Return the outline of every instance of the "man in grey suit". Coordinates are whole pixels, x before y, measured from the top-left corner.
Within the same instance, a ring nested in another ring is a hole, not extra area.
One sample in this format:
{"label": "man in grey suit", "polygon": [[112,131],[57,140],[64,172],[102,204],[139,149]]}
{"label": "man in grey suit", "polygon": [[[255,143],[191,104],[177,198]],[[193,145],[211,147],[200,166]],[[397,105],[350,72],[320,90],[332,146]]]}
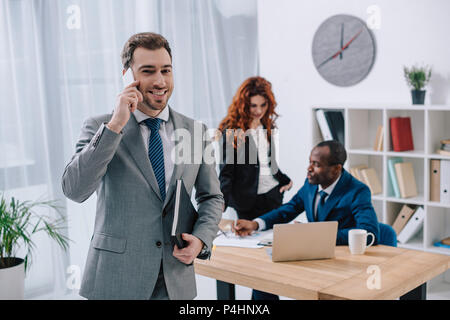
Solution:
{"label": "man in grey suit", "polygon": [[[76,152],[65,169],[62,179],[63,194],[74,201],[83,202],[97,191],[97,208],[94,231],[89,248],[80,294],[89,299],[193,299],[196,295],[196,289],[193,262],[195,258],[209,258],[213,240],[217,233],[224,202],[220,189],[214,162],[206,161],[205,151],[209,143],[202,138],[207,126],[201,125],[200,141],[194,134],[195,121],[176,112],[167,104],[173,90],[172,61],[171,50],[166,39],[155,33],[140,33],[132,36],[126,43],[122,52],[123,72],[131,67],[135,81],[129,85],[118,95],[113,113],[94,117],[85,121],[76,148]],[[182,179],[189,195],[195,185],[198,217],[192,232],[182,234],[187,246],[181,249],[171,244],[170,238],[173,215],[167,212],[166,207],[174,193],[174,188],[178,179]],[[192,142],[201,145],[200,153],[194,150],[190,162],[175,161],[173,156],[175,145],[173,134],[178,129],[188,131],[193,138]]]}

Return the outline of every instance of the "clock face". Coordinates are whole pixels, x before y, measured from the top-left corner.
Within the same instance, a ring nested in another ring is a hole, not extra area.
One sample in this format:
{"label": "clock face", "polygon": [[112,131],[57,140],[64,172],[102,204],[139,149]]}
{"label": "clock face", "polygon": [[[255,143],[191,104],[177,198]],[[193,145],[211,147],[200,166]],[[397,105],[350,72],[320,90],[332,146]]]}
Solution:
{"label": "clock face", "polygon": [[324,21],[319,27],[314,36],[312,47],[312,55],[314,64],[317,70],[322,77],[329,82],[335,85],[344,87],[355,85],[364,79],[370,71],[374,63],[376,50],[374,37],[364,21],[356,17],[348,15],[335,15]]}

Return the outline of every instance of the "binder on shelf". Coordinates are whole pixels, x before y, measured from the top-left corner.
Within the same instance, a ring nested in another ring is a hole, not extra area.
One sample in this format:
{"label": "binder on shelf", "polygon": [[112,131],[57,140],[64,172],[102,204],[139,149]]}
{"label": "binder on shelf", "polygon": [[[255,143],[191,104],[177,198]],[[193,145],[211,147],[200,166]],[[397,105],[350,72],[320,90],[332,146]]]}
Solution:
{"label": "binder on shelf", "polygon": [[414,197],[417,196],[417,187],[415,179],[413,166],[411,162],[403,162],[394,164],[396,176],[397,178],[401,197],[404,198]]}
{"label": "binder on shelf", "polygon": [[353,167],[349,169],[351,174],[357,179],[362,182],[364,182],[364,180],[362,176],[361,171],[362,169],[366,169],[368,168],[367,165],[360,165]]}
{"label": "binder on shelf", "polygon": [[392,226],[395,231],[397,235],[399,235],[401,231],[402,231],[406,224],[409,220],[416,210],[416,208],[411,207],[405,204],[400,211],[397,216]]}
{"label": "binder on shelf", "polygon": [[390,119],[390,128],[392,145],[393,151],[397,152],[404,151],[414,150],[413,139],[411,125],[411,121],[410,117],[395,117]]}
{"label": "binder on shelf", "polygon": [[376,137],[373,149],[376,151],[382,151],[383,149],[383,136],[384,132],[383,127],[384,126],[380,125],[377,130]]}
{"label": "binder on shelf", "polygon": [[316,112],[316,117],[324,140],[336,140],[340,142],[345,146],[345,128],[344,119],[342,111],[334,110],[329,110],[317,109]]}
{"label": "binder on shelf", "polygon": [[403,244],[409,241],[420,229],[423,225],[425,214],[423,207],[418,207],[416,211],[413,215],[408,221],[400,233],[397,237],[398,241]]}
{"label": "binder on shelf", "polygon": [[330,129],[326,120],[324,110],[320,109],[319,109],[317,110],[316,111],[316,118],[318,122],[322,135],[324,141],[329,140],[333,140],[333,137]]}
{"label": "binder on shelf", "polygon": [[366,168],[368,169],[363,169],[361,170],[361,174],[363,178],[365,183],[369,188],[371,192],[372,195],[374,195],[382,193],[382,187],[376,171],[374,168]]}
{"label": "binder on shelf", "polygon": [[182,233],[187,233],[191,234],[193,230],[196,221],[198,217],[198,213],[193,206],[189,195],[185,188],[183,181],[180,179],[176,181],[175,191],[172,197],[167,205],[165,214],[169,214],[169,215],[173,213],[173,217],[171,233],[171,240],[172,244],[176,244],[179,249],[183,248],[187,245],[186,241],[182,239]]}
{"label": "binder on shelf", "polygon": [[343,111],[338,111],[326,110],[324,112],[329,128],[330,128],[333,139],[338,141],[343,145],[345,145],[345,137],[344,118],[342,112]]}
{"label": "binder on shelf", "polygon": [[450,160],[441,160],[441,165],[440,169],[441,173],[440,182],[440,202],[445,203],[450,203]]}
{"label": "binder on shelf", "polygon": [[399,157],[394,157],[389,159],[388,160],[388,165],[389,181],[391,184],[393,192],[395,197],[400,198],[401,196],[397,178],[394,165],[397,163],[402,163],[403,159]]}
{"label": "binder on shelf", "polygon": [[440,168],[440,160],[436,159],[432,159],[430,164],[430,201],[433,201],[440,202],[440,179],[441,175]]}

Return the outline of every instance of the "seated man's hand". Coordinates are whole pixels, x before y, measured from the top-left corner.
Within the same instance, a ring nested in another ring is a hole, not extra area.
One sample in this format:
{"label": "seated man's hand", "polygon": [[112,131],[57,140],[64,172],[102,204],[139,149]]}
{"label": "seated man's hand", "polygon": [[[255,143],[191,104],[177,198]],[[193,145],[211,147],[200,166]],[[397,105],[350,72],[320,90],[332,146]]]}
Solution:
{"label": "seated man's hand", "polygon": [[245,236],[249,235],[259,227],[257,222],[243,219],[238,219],[235,226],[233,224],[232,228],[233,232],[237,235],[241,236]]}
{"label": "seated man's hand", "polygon": [[187,246],[181,249],[174,245],[173,256],[183,263],[188,265],[192,263],[196,257],[200,254],[204,244],[201,240],[191,234],[183,233],[182,237],[188,244]]}

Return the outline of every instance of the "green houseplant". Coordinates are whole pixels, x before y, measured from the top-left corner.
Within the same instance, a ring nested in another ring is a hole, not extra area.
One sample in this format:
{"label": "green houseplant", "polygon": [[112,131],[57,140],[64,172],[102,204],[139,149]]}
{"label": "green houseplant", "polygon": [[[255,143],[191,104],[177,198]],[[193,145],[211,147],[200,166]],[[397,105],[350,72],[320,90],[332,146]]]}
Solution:
{"label": "green houseplant", "polygon": [[[56,241],[61,248],[67,251],[69,239],[61,232],[65,227],[64,223],[65,219],[60,213],[59,208],[54,201],[20,201],[12,197],[9,201],[2,194],[0,197],[0,284],[0,299],[23,299],[25,274],[31,264],[33,252],[36,246],[33,241],[32,236],[37,233],[44,232],[52,239]],[[56,211],[59,216],[55,219],[41,214],[37,214],[34,210],[39,207],[50,209]],[[22,247],[26,252],[24,259],[16,257],[17,252]]]}
{"label": "green houseplant", "polygon": [[418,66],[416,65],[409,68],[405,66],[403,68],[405,78],[408,85],[412,90],[411,91],[412,96],[413,104],[424,104],[426,90],[423,90],[430,80],[432,72],[431,67],[427,66]]}

